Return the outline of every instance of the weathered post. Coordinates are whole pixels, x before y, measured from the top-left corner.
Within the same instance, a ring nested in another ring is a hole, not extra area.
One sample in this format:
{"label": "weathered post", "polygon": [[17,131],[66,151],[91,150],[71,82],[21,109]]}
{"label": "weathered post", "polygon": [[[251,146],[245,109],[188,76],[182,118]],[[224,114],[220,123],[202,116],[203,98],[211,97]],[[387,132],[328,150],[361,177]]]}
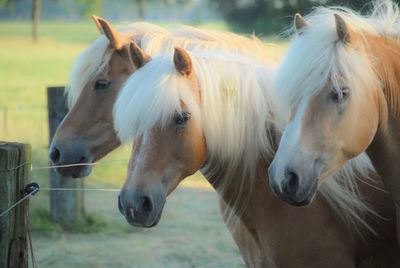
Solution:
{"label": "weathered post", "polygon": [[[60,225],[67,230],[71,230],[84,222],[84,216],[83,191],[50,191],[50,208],[52,220]],[[64,87],[47,87],[48,103],[49,136],[49,144],[50,144],[58,126],[66,115],[68,111],[67,103],[64,94]],[[54,169],[50,169],[50,188],[82,188],[84,187],[82,179],[74,179],[62,176]]]}
{"label": "weathered post", "polygon": [[[4,211],[23,197],[23,189],[28,183],[31,166],[31,150],[29,145],[18,143],[11,143],[0,141],[0,213]],[[24,219],[25,207],[24,209],[25,202],[29,202],[29,197],[9,212],[0,218],[0,268],[23,268],[28,267],[28,258],[26,230]]]}

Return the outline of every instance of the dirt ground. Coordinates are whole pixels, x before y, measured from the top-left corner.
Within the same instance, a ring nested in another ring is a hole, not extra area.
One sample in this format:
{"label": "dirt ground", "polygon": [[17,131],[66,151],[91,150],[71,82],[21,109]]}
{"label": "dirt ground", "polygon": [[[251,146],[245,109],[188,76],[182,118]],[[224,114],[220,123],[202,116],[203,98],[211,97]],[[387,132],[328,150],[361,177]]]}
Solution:
{"label": "dirt ground", "polygon": [[185,186],[179,188],[168,198],[161,221],[157,226],[151,229],[134,228],[127,224],[117,210],[117,193],[86,193],[85,198],[87,212],[93,212],[104,217],[110,227],[101,233],[85,234],[70,234],[62,232],[33,232],[33,238],[35,255],[39,268],[49,267],[54,268],[75,267],[79,268],[110,267],[163,267],[167,268],[190,267],[245,267],[240,254],[223,222],[218,210],[218,197],[212,189],[203,187],[199,188]]}

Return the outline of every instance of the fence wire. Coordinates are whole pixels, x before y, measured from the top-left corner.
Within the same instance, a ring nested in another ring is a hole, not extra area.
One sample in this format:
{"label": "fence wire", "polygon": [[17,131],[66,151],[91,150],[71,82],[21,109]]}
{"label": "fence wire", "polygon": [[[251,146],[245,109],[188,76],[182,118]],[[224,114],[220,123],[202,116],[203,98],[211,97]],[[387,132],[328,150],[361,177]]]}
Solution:
{"label": "fence wire", "polygon": [[[98,192],[119,192],[121,189],[103,188],[68,188],[44,187],[42,188],[38,186],[36,190],[34,186],[31,191],[25,194],[24,196],[9,207],[0,213],[0,218],[4,216],[20,204],[25,200],[32,196],[41,190],[48,191],[75,191]],[[12,168],[0,170],[0,172],[10,172],[26,166],[31,164],[31,170],[39,170],[57,168],[69,167],[80,166],[91,166],[119,162],[125,162],[129,159],[120,159],[116,160],[108,160],[100,162],[92,163],[82,163],[76,164],[60,165],[40,166],[36,167],[30,162],[24,163]]]}
{"label": "fence wire", "polygon": [[39,166],[33,165],[33,163],[29,162],[23,163],[17,166],[12,168],[4,169],[0,170],[0,172],[6,172],[13,171],[31,164],[31,170],[39,170],[57,168],[62,168],[80,166],[93,166],[118,162],[126,162],[130,160],[128,159],[118,159],[116,160],[106,160],[101,162],[89,163],[81,163],[73,164],[59,165]]}

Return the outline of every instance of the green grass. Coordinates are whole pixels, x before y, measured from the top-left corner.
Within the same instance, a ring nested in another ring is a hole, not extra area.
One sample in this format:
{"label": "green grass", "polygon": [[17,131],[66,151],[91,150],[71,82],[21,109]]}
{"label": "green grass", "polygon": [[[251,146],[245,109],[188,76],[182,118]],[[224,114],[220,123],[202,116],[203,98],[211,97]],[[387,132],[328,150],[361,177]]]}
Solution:
{"label": "green grass", "polygon": [[[41,40],[50,40],[58,42],[85,44],[90,42],[94,40],[97,36],[99,32],[98,31],[94,24],[88,21],[84,22],[53,21],[45,21],[40,24],[39,32]],[[1,22],[0,27],[0,37],[11,38],[24,38],[29,39],[31,35],[31,23],[24,21]]]}
{"label": "green grass", "polygon": [[[43,190],[31,199],[30,219],[33,229],[33,243],[39,267],[205,267],[242,267],[243,263],[236,247],[219,214],[217,196],[201,175],[197,174],[183,182],[181,187],[168,199],[161,222],[156,228],[144,230],[132,227],[126,223],[117,210],[117,193],[85,193],[85,209],[88,216],[87,224],[76,228],[77,233],[66,233],[49,219],[49,193]],[[48,145],[48,135],[46,86],[66,85],[73,60],[99,33],[92,23],[88,21],[84,23],[56,22],[43,22],[40,28],[40,41],[34,45],[30,39],[30,24],[26,22],[0,22],[0,70],[2,85],[0,92],[0,140],[24,142],[31,144],[33,155],[33,167],[48,165],[47,149]],[[104,159],[104,163],[95,167],[92,175],[85,179],[85,187],[104,188],[120,188],[124,180],[131,147],[127,145],[120,148]],[[48,170],[32,170],[32,179],[44,187],[48,187]],[[207,27],[226,29],[226,25],[219,23],[209,23]],[[106,162],[110,160],[122,160],[117,162]]]}

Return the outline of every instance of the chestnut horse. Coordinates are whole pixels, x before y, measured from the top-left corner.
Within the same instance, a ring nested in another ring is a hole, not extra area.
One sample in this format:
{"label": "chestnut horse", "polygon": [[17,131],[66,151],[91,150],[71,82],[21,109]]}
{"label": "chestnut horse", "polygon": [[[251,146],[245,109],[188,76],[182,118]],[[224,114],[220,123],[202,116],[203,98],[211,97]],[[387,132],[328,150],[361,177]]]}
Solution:
{"label": "chestnut horse", "polygon": [[[226,32],[202,30],[187,26],[178,27],[169,31],[152,24],[139,22],[117,30],[112,27],[106,20],[93,16],[95,23],[103,34],[89,48],[80,55],[73,68],[68,91],[68,100],[70,111],[58,128],[53,139],[49,152],[50,158],[54,165],[62,165],[91,163],[100,159],[120,145],[120,141],[115,135],[112,118],[112,107],[120,88],[129,76],[144,64],[148,59],[150,55],[154,56],[163,51],[171,51],[177,45],[193,49],[200,48],[209,50],[228,49],[249,53],[266,65],[277,65],[267,46],[255,37],[248,38]],[[90,174],[92,165],[77,165],[79,166],[57,168],[58,172],[65,176],[84,177]],[[140,48],[146,52],[141,59],[132,58],[132,52]]]}
{"label": "chestnut horse", "polygon": [[[382,192],[365,184],[362,190],[373,203],[373,208],[392,220],[386,221],[369,214],[371,210],[356,196],[357,184],[353,183],[354,192],[349,191],[339,183],[337,177],[325,183],[313,204],[304,208],[295,208],[277,199],[265,183],[265,171],[272,159],[280,133],[274,128],[274,110],[272,105],[271,88],[273,72],[247,56],[223,52],[197,51],[189,53],[181,48],[176,48],[174,54],[166,53],[150,60],[130,77],[118,97],[114,110],[115,127],[121,140],[135,139],[126,181],[119,195],[119,209],[129,223],[135,226],[152,227],[158,223],[167,197],[184,178],[200,170],[219,194],[227,206],[230,214],[224,216],[230,221],[240,218],[240,230],[246,229],[245,235],[234,235],[248,266],[263,267],[362,267],[362,260],[371,255],[381,255],[396,257],[397,241],[391,235],[395,228],[393,220],[394,213]],[[365,229],[371,223],[383,237],[378,238]],[[396,265],[385,258],[376,267]],[[343,175],[345,180],[355,176],[353,170],[349,169]],[[361,167],[365,166],[365,159],[361,159]],[[357,233],[366,231],[364,238]]]}
{"label": "chestnut horse", "polygon": [[[186,26],[181,26],[170,31],[148,23],[135,23],[127,27],[115,30],[106,20],[93,16],[93,20],[104,35],[99,38],[85,51],[81,54],[74,66],[71,77],[70,86],[67,91],[70,111],[57,130],[50,148],[50,157],[55,165],[91,163],[101,158],[119,146],[120,142],[114,131],[112,115],[112,110],[117,94],[129,75],[134,72],[148,60],[150,55],[155,55],[162,51],[168,51],[176,45],[180,45],[184,47],[207,49],[211,50],[222,49],[233,51],[242,51],[254,56],[265,65],[275,65],[277,61],[266,46],[256,38],[248,38],[225,32],[204,30]],[[253,241],[246,228],[239,223],[226,223],[241,250],[242,255],[250,256],[253,251],[251,245]],[[58,168],[58,172],[66,176],[83,177],[90,174],[91,166],[80,165],[66,168]],[[145,52],[139,57],[133,57],[133,53],[139,45]],[[225,210],[225,203],[221,201],[221,207]],[[251,257],[245,257],[246,261]]]}
{"label": "chestnut horse", "polygon": [[[399,116],[400,90],[400,14],[399,7],[390,1],[375,1],[371,15],[363,17],[350,10],[342,8],[321,8],[316,10],[305,19],[298,15],[296,21],[298,33],[279,71],[277,81],[276,99],[281,109],[280,114],[290,121],[283,133],[282,139],[270,170],[270,183],[282,200],[288,200],[293,204],[308,204],[312,199],[320,182],[339,169],[350,159],[366,151],[378,173],[382,178],[396,204],[398,219],[400,214],[400,165],[395,164],[400,157],[400,120]],[[294,185],[290,190],[284,185]],[[398,238],[400,227],[398,220]]]}

